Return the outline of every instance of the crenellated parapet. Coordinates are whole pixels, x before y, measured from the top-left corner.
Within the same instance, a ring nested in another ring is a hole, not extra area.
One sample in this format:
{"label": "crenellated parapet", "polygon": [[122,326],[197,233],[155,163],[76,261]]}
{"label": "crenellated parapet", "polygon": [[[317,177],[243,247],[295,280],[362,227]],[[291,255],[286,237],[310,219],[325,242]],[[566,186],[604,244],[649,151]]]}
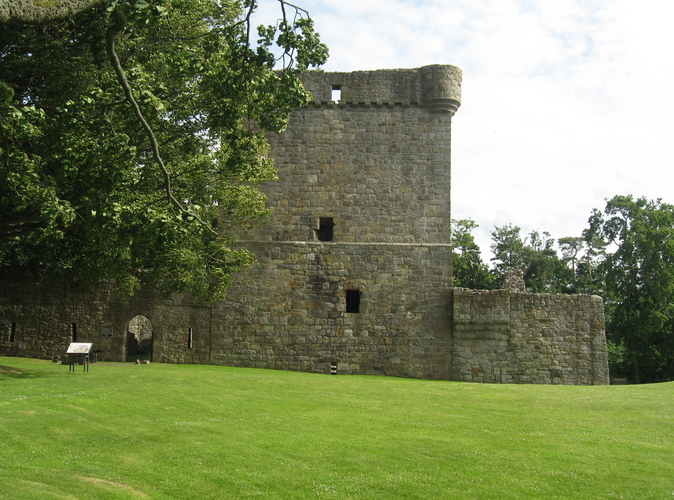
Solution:
{"label": "crenellated parapet", "polygon": [[455,113],[460,105],[462,73],[459,68],[449,65],[430,65],[415,69],[403,69],[345,72],[333,72],[311,71],[302,75],[303,82],[312,95],[314,106],[352,106],[367,107],[414,106],[427,107],[430,111]]}

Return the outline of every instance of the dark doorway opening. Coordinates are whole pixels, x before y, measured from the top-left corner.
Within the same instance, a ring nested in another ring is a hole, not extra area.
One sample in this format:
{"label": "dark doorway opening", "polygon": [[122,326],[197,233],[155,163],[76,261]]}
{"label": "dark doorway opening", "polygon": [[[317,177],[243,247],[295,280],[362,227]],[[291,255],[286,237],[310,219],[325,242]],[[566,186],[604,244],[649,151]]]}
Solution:
{"label": "dark doorway opening", "polygon": [[153,327],[151,322],[145,315],[137,315],[129,321],[127,331],[126,354],[126,360],[133,362],[140,360],[152,361],[153,341]]}

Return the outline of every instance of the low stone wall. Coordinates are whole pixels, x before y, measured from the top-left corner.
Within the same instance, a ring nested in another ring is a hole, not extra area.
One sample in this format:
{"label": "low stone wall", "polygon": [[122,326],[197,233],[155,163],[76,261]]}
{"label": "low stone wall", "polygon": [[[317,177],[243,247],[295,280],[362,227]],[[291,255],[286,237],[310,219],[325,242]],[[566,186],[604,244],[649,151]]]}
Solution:
{"label": "low stone wall", "polygon": [[485,291],[453,289],[453,379],[473,382],[599,385],[608,384],[609,379],[604,322],[603,303],[601,297],[585,295],[557,295],[520,293],[507,290]]}
{"label": "low stone wall", "polygon": [[[0,290],[0,355],[21,356],[45,359],[56,357],[63,358],[69,344],[74,341],[92,343],[92,349],[100,352],[97,359],[111,361],[125,361],[128,325],[136,315],[144,315],[152,325],[153,359],[177,363],[209,363],[211,320],[211,308],[192,304],[184,297],[175,296],[167,299],[158,298],[152,291],[145,289],[140,291],[131,299],[117,297],[109,286],[102,285],[93,290],[82,292],[58,284],[18,283],[3,281]],[[188,344],[189,329],[197,333],[191,348]]]}

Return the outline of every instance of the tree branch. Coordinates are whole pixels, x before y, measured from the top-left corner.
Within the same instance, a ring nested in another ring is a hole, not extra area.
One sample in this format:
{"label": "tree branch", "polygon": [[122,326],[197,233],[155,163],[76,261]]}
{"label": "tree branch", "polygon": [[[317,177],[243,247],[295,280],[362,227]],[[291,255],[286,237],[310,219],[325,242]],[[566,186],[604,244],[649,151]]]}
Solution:
{"label": "tree branch", "polygon": [[106,50],[118,80],[124,91],[127,102],[130,104],[134,115],[141,125],[145,132],[150,142],[153,157],[160,169],[164,180],[164,187],[169,204],[176,207],[179,211],[195,219],[211,233],[217,234],[215,230],[198,216],[185,208],[175,197],[172,191],[171,180],[170,174],[160,154],[158,141],[154,133],[152,128],[145,118],[133,94],[131,86],[127,78],[115,49],[115,37],[122,30],[126,24],[126,19],[122,11],[117,7],[114,12],[115,22],[110,26],[106,32]]}

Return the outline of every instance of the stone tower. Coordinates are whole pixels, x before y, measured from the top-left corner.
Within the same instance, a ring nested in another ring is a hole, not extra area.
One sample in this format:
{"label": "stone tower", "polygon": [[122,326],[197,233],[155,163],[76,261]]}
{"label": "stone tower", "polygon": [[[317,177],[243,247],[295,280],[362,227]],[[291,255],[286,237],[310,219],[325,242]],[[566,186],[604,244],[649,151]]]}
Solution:
{"label": "stone tower", "polygon": [[[293,113],[286,133],[269,138],[280,178],[265,188],[274,212],[268,224],[241,242],[259,258],[260,267],[242,274],[219,313],[222,330],[216,333],[211,356],[215,363],[240,364],[245,359],[258,366],[328,372],[335,364],[340,372],[439,378],[449,377],[450,345],[449,293],[452,275],[450,237],[450,153],[452,116],[460,105],[461,71],[453,66],[436,65],[407,70],[388,70],[341,73],[309,72],[302,79],[314,98],[309,107]],[[247,344],[239,340],[253,335],[257,341]]]}

